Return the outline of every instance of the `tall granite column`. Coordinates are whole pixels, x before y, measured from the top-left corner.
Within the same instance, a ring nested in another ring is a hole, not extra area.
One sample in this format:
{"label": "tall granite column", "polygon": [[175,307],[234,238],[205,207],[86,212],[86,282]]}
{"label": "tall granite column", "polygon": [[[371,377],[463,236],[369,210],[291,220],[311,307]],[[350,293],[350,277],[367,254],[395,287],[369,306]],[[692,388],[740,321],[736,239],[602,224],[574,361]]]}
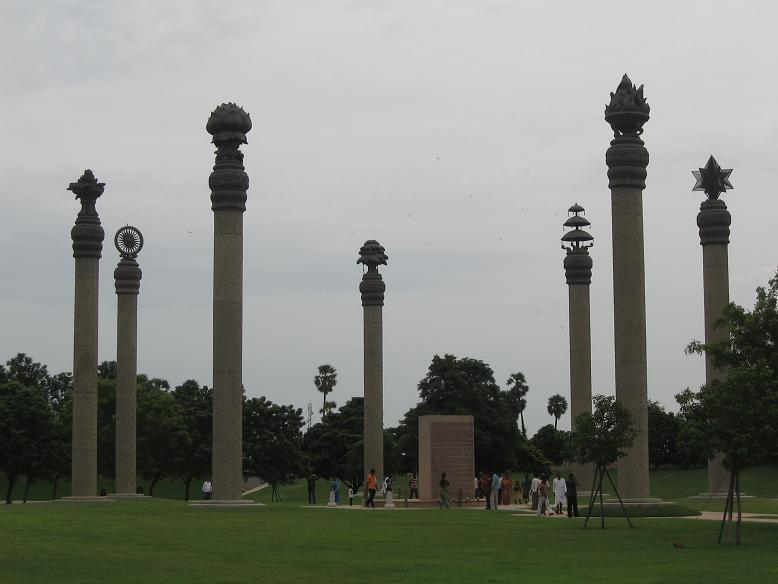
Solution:
{"label": "tall granite column", "polygon": [[136,496],[136,431],[137,345],[137,301],[142,274],[136,259],[143,245],[143,237],[139,230],[131,226],[125,226],[117,231],[114,241],[121,258],[114,272],[118,308],[117,313],[117,373],[115,422],[116,428],[116,469],[115,494],[125,496]]}
{"label": "tall granite column", "polygon": [[644,247],[642,193],[645,186],[649,156],[640,137],[644,123],[648,121],[650,108],[643,95],[643,86],[636,88],[625,74],[605,110],[605,118],[615,134],[606,155],[612,211],[615,367],[616,398],[624,404],[631,413],[637,429],[637,435],[633,445],[619,462],[618,487],[622,497],[628,499],[645,499],[649,497],[646,338]]}
{"label": "tall granite column", "polygon": [[71,498],[95,497],[97,493],[97,405],[98,297],[99,263],[104,235],[95,205],[104,190],[104,183],[99,183],[90,170],[86,170],[77,182],[71,183],[68,188],[80,200],[81,208],[71,232],[75,270],[73,390]]}
{"label": "tall granite column", "polygon": [[213,500],[239,502],[242,495],[242,313],[243,289],[243,215],[246,205],[249,180],[243,165],[243,156],[238,147],[247,143],[246,134],[252,127],[249,115],[241,108],[233,103],[219,105],[211,114],[206,126],[217,148],[215,164],[209,180],[214,221],[213,310],[213,443],[212,466]]}
{"label": "tall granite column", "polygon": [[[570,402],[571,430],[576,431],[575,420],[581,413],[592,413],[591,352],[590,307],[590,288],[593,262],[587,249],[592,246],[593,237],[583,229],[591,224],[583,215],[586,210],[576,203],[567,210],[572,214],[564,223],[564,227],[571,228],[562,238],[562,248],[566,250],[564,262],[565,275],[569,293],[569,333],[570,355]],[[591,488],[593,477],[593,469],[591,464],[576,464],[571,467],[582,491]]]}
{"label": "tall granite column", "polygon": [[[698,171],[692,171],[697,181],[692,190],[705,192],[707,199],[701,203],[697,218],[700,240],[703,251],[704,327],[706,345],[727,340],[729,330],[724,326],[716,326],[717,320],[721,318],[725,307],[729,302],[728,249],[730,231],[731,217],[726,205],[719,197],[725,190],[733,188],[729,180],[732,169],[722,169],[711,155],[706,165]],[[726,496],[728,488],[729,472],[723,467],[721,455],[708,461],[708,494]],[[706,385],[725,377],[724,370],[715,367],[711,357],[706,355]]]}
{"label": "tall granite column", "polygon": [[382,336],[382,309],[384,302],[385,285],[377,268],[380,265],[386,265],[388,259],[384,247],[374,240],[367,240],[360,250],[358,262],[367,267],[359,287],[361,294],[363,309],[364,355],[364,472],[366,477],[370,469],[374,469],[380,481],[383,477],[383,359]]}

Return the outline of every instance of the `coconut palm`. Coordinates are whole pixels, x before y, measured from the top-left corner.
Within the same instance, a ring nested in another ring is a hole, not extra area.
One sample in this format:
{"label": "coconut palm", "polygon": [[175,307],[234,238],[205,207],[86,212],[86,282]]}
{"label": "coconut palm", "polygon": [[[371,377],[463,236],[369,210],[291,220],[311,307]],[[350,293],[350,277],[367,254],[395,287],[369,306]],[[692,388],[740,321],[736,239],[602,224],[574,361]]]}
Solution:
{"label": "coconut palm", "polygon": [[511,374],[505,384],[510,388],[508,392],[509,398],[516,413],[520,417],[522,434],[526,438],[527,435],[523,417],[523,412],[526,408],[527,404],[526,396],[529,390],[524,374],[520,372],[516,372]]}
{"label": "coconut palm", "polygon": [[559,418],[567,411],[568,407],[567,401],[561,394],[555,394],[548,399],[548,405],[547,410],[549,414],[553,416],[555,420],[554,427],[556,430]]}
{"label": "coconut palm", "polygon": [[318,373],[314,378],[314,383],[318,391],[323,393],[323,405],[320,411],[323,415],[327,414],[335,407],[336,403],[327,401],[327,394],[333,391],[337,381],[337,373],[335,367],[328,364],[323,364],[318,367]]}

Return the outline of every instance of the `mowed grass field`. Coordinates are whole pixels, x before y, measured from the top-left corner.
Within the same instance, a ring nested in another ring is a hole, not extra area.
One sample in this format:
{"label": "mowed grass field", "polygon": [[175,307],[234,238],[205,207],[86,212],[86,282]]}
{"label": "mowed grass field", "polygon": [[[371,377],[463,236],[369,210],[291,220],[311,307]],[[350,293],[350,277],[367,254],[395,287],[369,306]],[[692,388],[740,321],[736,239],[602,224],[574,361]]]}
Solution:
{"label": "mowed grass field", "polygon": [[635,519],[635,529],[629,529],[623,519],[608,519],[604,532],[596,526],[583,531],[581,519],[547,518],[466,508],[409,510],[328,509],[321,506],[307,508],[290,503],[238,509],[198,508],[181,502],[160,500],[90,503],[43,503],[0,507],[0,583],[120,583],[169,584],[276,582],[388,582],[413,581],[454,583],[533,581],[555,583],[604,582],[778,582],[778,525],[746,524],[741,548],[716,545],[717,522],[686,519]]}
{"label": "mowed grass field", "polygon": [[[327,483],[319,480],[317,506],[306,506],[305,486],[302,482],[280,488],[284,503],[271,503],[269,488],[256,494],[254,499],[268,503],[254,508],[198,508],[177,500],[157,498],[139,501],[84,503],[49,502],[0,506],[0,583],[152,583],[335,582],[396,582],[403,581],[483,583],[531,580],[552,583],[619,582],[778,582],[778,524],[745,523],[742,547],[717,545],[718,522],[698,519],[664,518],[636,518],[630,530],[623,519],[608,518],[604,532],[597,521],[582,530],[582,519],[547,518],[470,508],[390,510],[326,509]],[[723,503],[667,496],[661,489],[672,489],[676,495],[694,494],[705,471],[660,472],[652,475],[653,494],[693,507],[721,510]],[[767,490],[744,485],[762,498],[744,501],[765,514],[778,512],[772,469],[753,469],[751,478]]]}

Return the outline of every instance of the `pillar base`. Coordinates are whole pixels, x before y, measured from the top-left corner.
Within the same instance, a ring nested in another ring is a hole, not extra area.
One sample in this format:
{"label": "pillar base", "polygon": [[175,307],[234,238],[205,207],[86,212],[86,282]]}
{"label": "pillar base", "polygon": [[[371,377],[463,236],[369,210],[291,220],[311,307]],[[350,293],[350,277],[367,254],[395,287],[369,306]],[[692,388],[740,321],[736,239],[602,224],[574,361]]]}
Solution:
{"label": "pillar base", "polygon": [[245,500],[241,499],[237,500],[215,500],[205,500],[192,502],[191,500],[188,504],[193,507],[211,508],[237,507],[244,508],[265,506],[264,504],[250,500]]}
{"label": "pillar base", "polygon": [[106,496],[67,496],[59,499],[56,501],[67,502],[112,502],[114,501]]}
{"label": "pillar base", "polygon": [[[670,501],[665,501],[659,498],[652,498],[633,498],[629,499],[623,498],[621,501],[625,507],[631,507],[653,505],[674,505],[677,503]],[[619,506],[619,498],[611,498],[604,501],[604,505],[611,505]]]}
{"label": "pillar base", "polygon": [[[688,498],[695,499],[719,499],[723,500],[728,497],[728,493],[724,492],[715,492],[711,493],[707,492],[706,493],[702,493]],[[751,496],[744,493],[745,492],[740,492],[739,496],[741,499],[746,498],[748,499],[755,498],[755,496]]]}
{"label": "pillar base", "polygon": [[124,494],[126,493],[111,493],[106,496],[110,499],[119,500],[119,499],[124,500],[134,500],[146,498],[153,498],[142,494],[130,493]]}

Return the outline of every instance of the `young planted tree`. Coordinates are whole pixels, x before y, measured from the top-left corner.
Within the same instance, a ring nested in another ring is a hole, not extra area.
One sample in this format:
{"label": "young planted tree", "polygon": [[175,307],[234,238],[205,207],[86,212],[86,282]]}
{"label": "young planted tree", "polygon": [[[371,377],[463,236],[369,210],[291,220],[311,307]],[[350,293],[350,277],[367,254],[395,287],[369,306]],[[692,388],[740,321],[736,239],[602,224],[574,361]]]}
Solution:
{"label": "young planted tree", "polygon": [[548,404],[547,409],[548,413],[554,417],[554,429],[557,429],[558,420],[568,410],[568,404],[566,399],[561,394],[555,394],[548,399]]}
{"label": "young planted tree", "polygon": [[520,420],[522,435],[527,439],[527,434],[523,416],[523,412],[525,411],[527,404],[526,396],[529,390],[524,374],[520,372],[516,372],[511,374],[505,384],[509,387],[508,394],[508,398],[512,405],[515,409]]}
{"label": "young planted tree", "polygon": [[755,307],[750,311],[731,303],[725,308],[719,325],[727,327],[729,334],[727,339],[721,342],[708,344],[692,341],[686,351],[693,353],[704,353],[711,357],[715,366],[726,371],[725,379],[704,385],[697,393],[687,389],[675,397],[681,406],[681,414],[692,429],[688,435],[696,436],[709,456],[715,453],[723,454],[723,463],[730,473],[729,487],[718,541],[721,542],[727,517],[732,521],[735,498],[737,504],[736,543],[740,544],[741,534],[740,475],[745,466],[778,457],[778,274],[770,280],[767,288],[757,287]]}
{"label": "young planted tree", "polygon": [[318,367],[318,373],[314,378],[314,383],[318,391],[323,394],[323,405],[319,412],[324,416],[330,413],[336,407],[336,403],[332,401],[327,401],[327,394],[333,391],[337,381],[337,373],[334,366],[327,364],[323,364]]}
{"label": "young planted tree", "polygon": [[586,527],[599,493],[601,521],[601,528],[605,528],[605,515],[603,503],[602,486],[604,478],[608,479],[617,496],[623,512],[630,526],[632,525],[615,484],[607,470],[607,466],[617,461],[633,443],[637,432],[629,410],[612,396],[597,395],[593,397],[594,410],[592,414],[584,412],[575,419],[575,430],[570,434],[571,449],[577,461],[582,464],[594,463],[595,471],[587,515],[584,525]]}

